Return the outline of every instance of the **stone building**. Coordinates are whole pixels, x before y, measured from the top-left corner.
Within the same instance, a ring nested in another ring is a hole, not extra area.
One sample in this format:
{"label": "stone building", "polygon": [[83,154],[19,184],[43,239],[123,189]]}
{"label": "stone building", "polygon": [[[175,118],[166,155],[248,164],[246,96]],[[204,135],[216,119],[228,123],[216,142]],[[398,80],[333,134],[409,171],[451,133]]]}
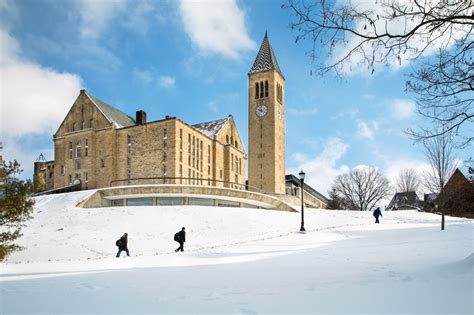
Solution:
{"label": "stone building", "polygon": [[138,110],[134,119],[96,97],[90,95],[82,89],[78,97],[54,135],[54,161],[44,161],[34,170],[45,169],[46,190],[69,186],[79,182],[82,189],[108,187],[115,184],[141,183],[206,185],[244,189],[246,177],[246,157],[241,140],[232,116],[223,119],[201,123],[192,126],[175,117],[167,116],[163,119],[150,122],[146,122],[146,113]]}
{"label": "stone building", "polygon": [[[212,186],[239,189],[268,194],[293,204],[299,203],[298,185],[296,176],[285,174],[285,102],[284,93],[285,80],[266,33],[248,76],[248,179],[246,184],[246,155],[238,130],[232,117],[191,125],[175,117],[168,116],[160,120],[148,122],[144,111],[137,111],[135,119],[82,90],[54,136],[54,161],[38,161],[35,165],[35,176],[44,176],[45,190],[67,191],[67,187],[78,187],[84,189],[137,184],[174,184]],[[327,198],[305,184],[305,199],[308,206],[323,207],[327,206]]]}

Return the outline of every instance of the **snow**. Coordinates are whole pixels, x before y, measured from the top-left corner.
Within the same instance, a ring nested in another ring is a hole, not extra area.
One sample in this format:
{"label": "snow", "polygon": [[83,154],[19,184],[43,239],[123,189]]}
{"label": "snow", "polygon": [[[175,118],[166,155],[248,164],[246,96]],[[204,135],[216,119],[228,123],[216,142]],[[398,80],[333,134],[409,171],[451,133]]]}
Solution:
{"label": "snow", "polygon": [[[279,313],[344,313],[425,313],[474,314],[474,276],[474,220],[446,217],[446,231],[440,231],[440,217],[433,214],[410,211],[385,211],[380,224],[375,224],[370,212],[305,209],[306,234],[299,233],[300,213],[255,209],[187,206],[151,207],[146,206],[84,209],[74,206],[94,191],[87,191],[37,197],[33,219],[28,222],[18,243],[26,248],[11,255],[5,263],[0,264],[0,313],[146,313],[227,313],[250,314]],[[116,250],[115,242],[125,231],[129,234],[130,257],[115,258]],[[172,237],[183,225],[188,234],[184,253],[174,253],[177,244]]]}

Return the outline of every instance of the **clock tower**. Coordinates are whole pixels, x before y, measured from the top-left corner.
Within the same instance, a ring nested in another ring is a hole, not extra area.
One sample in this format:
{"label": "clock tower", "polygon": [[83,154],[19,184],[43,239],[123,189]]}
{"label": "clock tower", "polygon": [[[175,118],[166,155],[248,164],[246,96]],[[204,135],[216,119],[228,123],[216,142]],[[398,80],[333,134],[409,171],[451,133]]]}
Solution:
{"label": "clock tower", "polygon": [[248,140],[248,185],[250,191],[261,191],[271,193],[285,194],[285,138],[284,105],[284,78],[266,33],[254,63],[248,74],[249,107]]}

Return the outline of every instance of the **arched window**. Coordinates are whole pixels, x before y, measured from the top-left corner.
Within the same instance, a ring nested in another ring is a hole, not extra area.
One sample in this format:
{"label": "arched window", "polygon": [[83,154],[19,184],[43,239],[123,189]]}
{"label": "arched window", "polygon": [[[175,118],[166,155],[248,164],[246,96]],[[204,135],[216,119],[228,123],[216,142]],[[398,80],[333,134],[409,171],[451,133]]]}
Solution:
{"label": "arched window", "polygon": [[82,120],[81,125],[81,130],[84,130],[85,128],[85,122],[86,121]]}
{"label": "arched window", "polygon": [[260,82],[260,98],[263,98],[264,96],[264,89],[263,82]]}
{"label": "arched window", "polygon": [[226,135],[226,139],[227,145],[229,142],[229,137],[230,136]]}
{"label": "arched window", "polygon": [[268,92],[268,81],[265,81],[265,97],[268,97],[269,93]]}
{"label": "arched window", "polygon": [[259,97],[259,84],[257,81],[255,84],[255,99],[258,99]]}

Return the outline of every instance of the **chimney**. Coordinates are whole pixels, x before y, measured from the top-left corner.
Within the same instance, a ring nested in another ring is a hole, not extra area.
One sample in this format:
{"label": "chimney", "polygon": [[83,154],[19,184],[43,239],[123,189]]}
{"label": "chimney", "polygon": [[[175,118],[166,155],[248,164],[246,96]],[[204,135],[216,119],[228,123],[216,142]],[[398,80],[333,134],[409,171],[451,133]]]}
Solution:
{"label": "chimney", "polygon": [[140,110],[136,112],[136,123],[140,125],[146,124],[146,112]]}

